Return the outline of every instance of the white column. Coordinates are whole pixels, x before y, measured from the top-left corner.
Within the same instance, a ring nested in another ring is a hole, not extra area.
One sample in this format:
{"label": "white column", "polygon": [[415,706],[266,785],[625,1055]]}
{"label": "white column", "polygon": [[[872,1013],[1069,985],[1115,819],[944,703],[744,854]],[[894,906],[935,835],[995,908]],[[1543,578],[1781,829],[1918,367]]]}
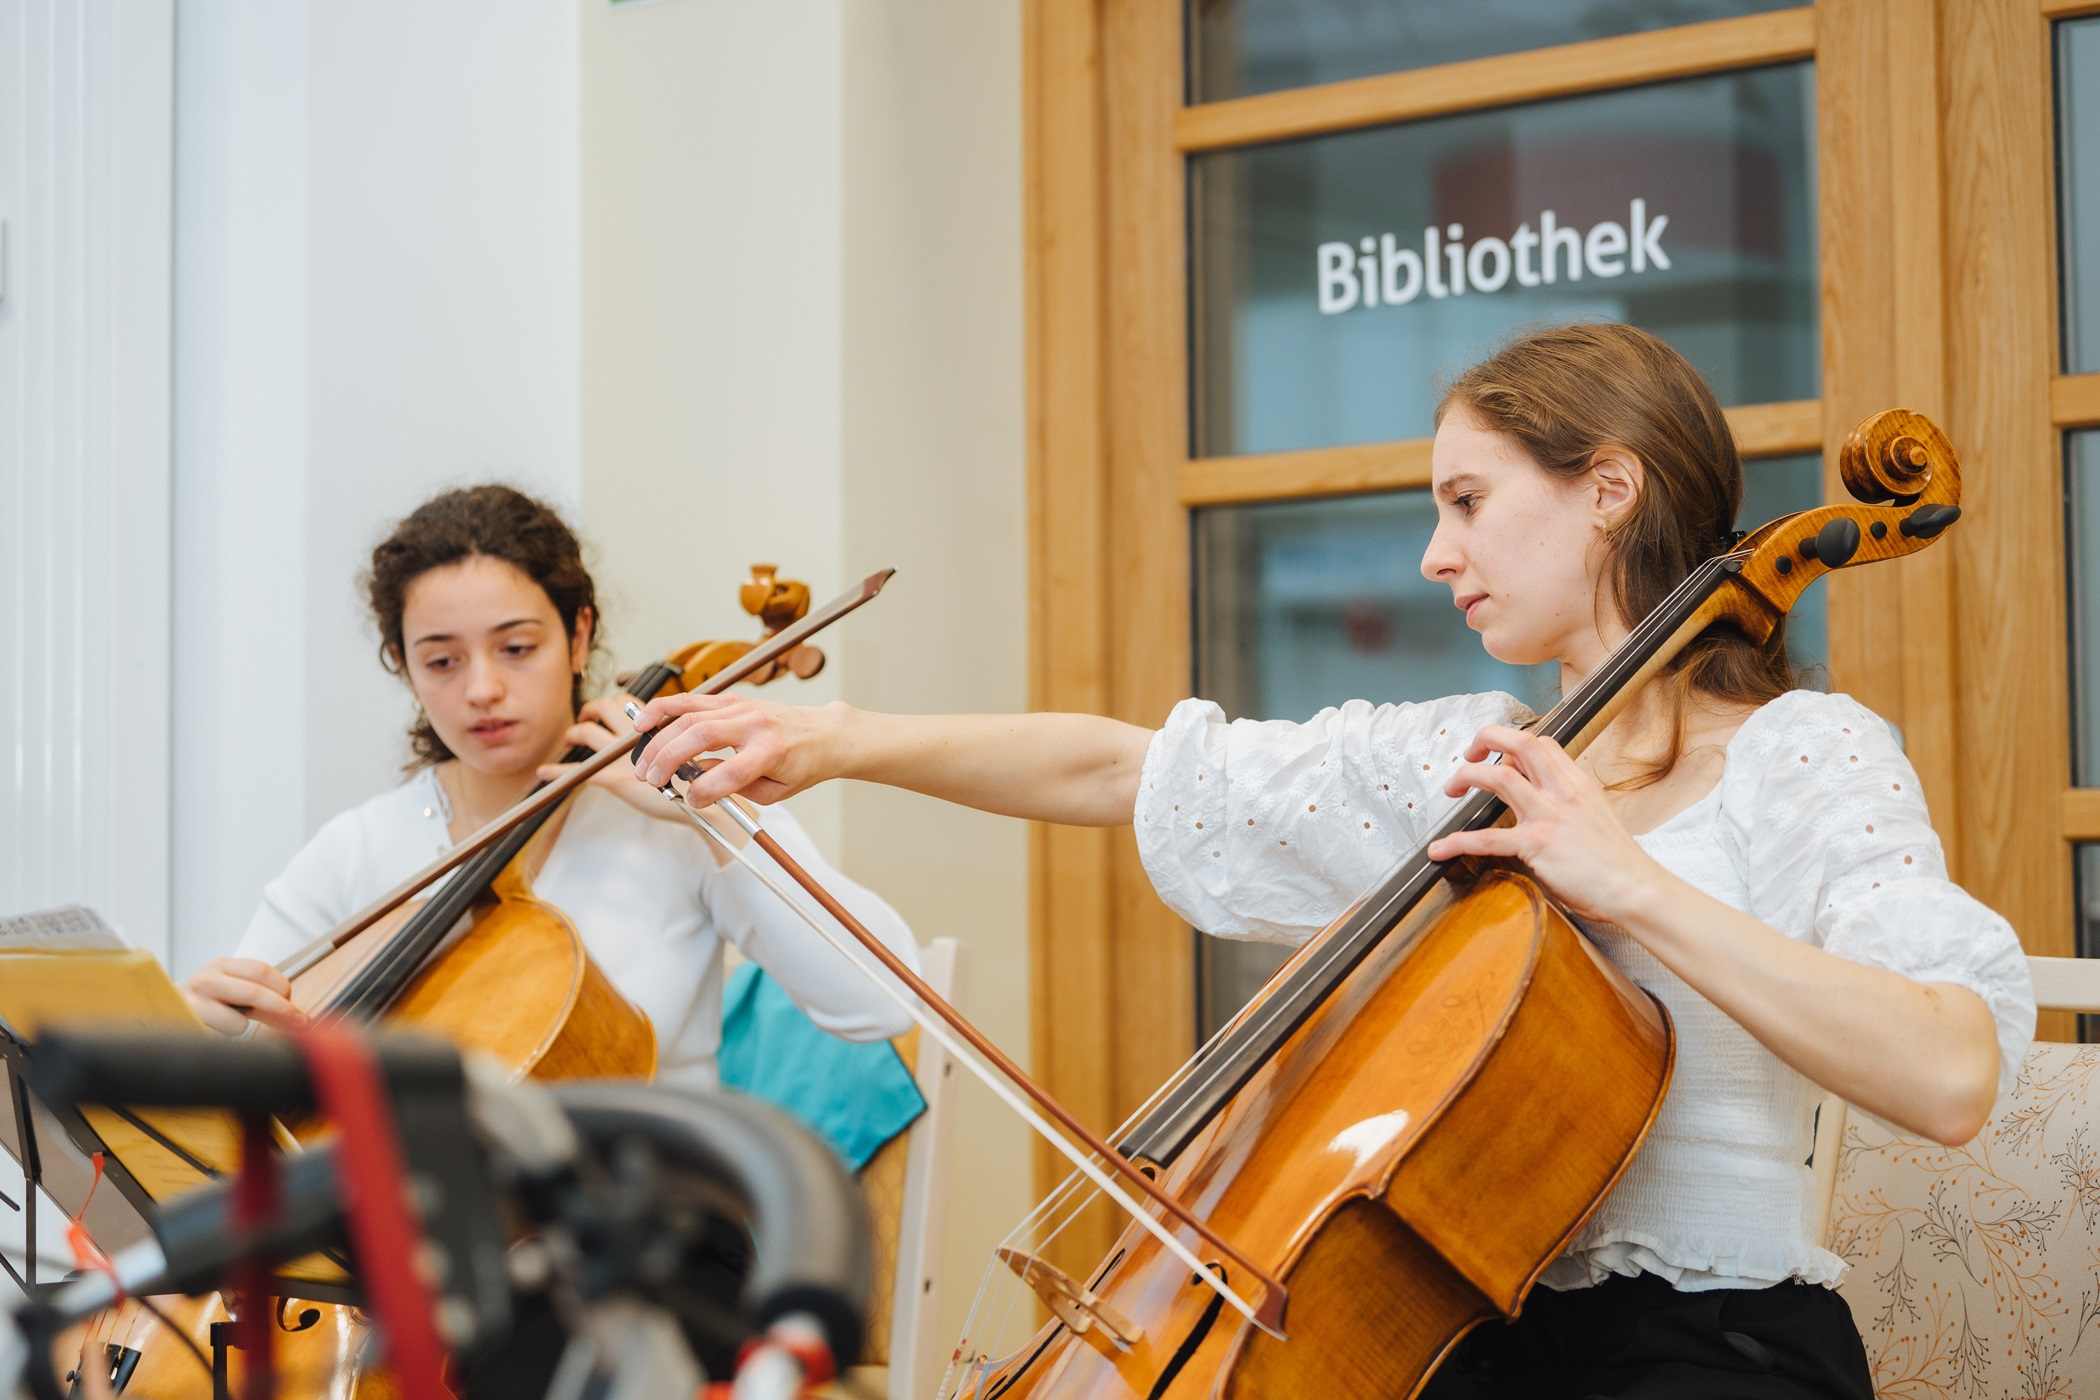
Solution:
{"label": "white column", "polygon": [[309,693],[305,830],[398,780],[410,707],[405,688],[382,671],[357,578],[387,527],[439,488],[499,479],[572,509],[578,497],[577,20],[569,0],[308,0],[305,684]]}
{"label": "white column", "polygon": [[[606,597],[611,649],[627,669],[691,641],[755,636],[754,621],[737,607],[736,586],[751,562],[773,562],[826,598],[887,560],[841,557],[841,0],[701,0],[609,6],[602,0],[577,0],[582,22],[584,507]],[[838,794],[820,789],[797,801],[796,812],[834,859],[841,850]],[[771,693],[804,704],[839,695],[842,631],[821,641],[832,662],[814,683],[779,682]]]}
{"label": "white column", "polygon": [[165,954],[168,934],[170,209],[173,15],[172,0],[0,0],[0,220],[6,221],[5,288],[0,310],[0,746],[0,912],[80,901],[97,907],[135,943]]}
{"label": "white column", "polygon": [[[167,954],[169,878],[169,453],[170,197],[173,42],[171,0],[0,0],[0,914],[79,901],[98,909],[135,943]],[[60,1213],[41,1201],[42,1277],[70,1266]],[[0,1248],[20,1262],[21,1215],[0,1210]],[[19,1182],[0,1179],[0,1190],[19,1200]]]}

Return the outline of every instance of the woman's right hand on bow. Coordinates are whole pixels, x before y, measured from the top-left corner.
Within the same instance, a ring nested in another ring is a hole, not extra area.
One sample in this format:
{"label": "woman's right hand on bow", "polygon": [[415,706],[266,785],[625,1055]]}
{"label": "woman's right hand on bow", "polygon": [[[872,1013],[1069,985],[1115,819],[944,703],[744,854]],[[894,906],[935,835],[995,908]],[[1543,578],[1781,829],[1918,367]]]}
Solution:
{"label": "woman's right hand on bow", "polygon": [[635,723],[638,730],[657,731],[634,765],[637,778],[659,789],[676,777],[703,770],[687,787],[688,802],[698,809],[733,793],[762,804],[775,803],[829,778],[842,776],[837,739],[847,723],[846,706],[798,707],[740,695],[681,694],[657,699],[645,707]]}

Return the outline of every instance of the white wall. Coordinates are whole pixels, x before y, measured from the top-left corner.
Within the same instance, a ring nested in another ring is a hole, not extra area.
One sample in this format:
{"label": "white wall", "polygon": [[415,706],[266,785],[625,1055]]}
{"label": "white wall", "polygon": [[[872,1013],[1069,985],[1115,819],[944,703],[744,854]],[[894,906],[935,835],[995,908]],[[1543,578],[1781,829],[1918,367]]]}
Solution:
{"label": "white wall", "polygon": [[178,16],[176,480],[178,484],[176,741],[178,756],[175,965],[183,971],[236,941],[264,884],[323,820],[396,780],[408,707],[400,687],[380,670],[354,578],[387,525],[439,487],[500,476],[572,508],[578,499],[576,16],[570,0],[305,0],[183,0]]}
{"label": "white wall", "polygon": [[[749,561],[775,561],[825,595],[881,565],[900,570],[884,596],[821,639],[832,662],[818,684],[771,694],[915,711],[1020,709],[1026,702],[1020,28],[1015,0],[684,0],[620,7],[578,0],[583,26],[583,485],[586,526],[599,544],[616,650],[626,664],[695,638],[750,634],[732,591]],[[897,905],[922,941],[953,935],[972,946],[969,1012],[1017,1059],[1028,1051],[1025,828],[890,791],[831,786],[796,799],[796,809],[843,868]],[[955,1335],[992,1245],[1031,1203],[1026,1132],[974,1085],[963,1089],[948,1214],[943,1340]]]}
{"label": "white wall", "polygon": [[[841,553],[841,19],[838,0],[685,0],[612,9],[601,0],[582,0],[583,508],[599,559],[611,647],[625,670],[695,640],[753,636],[753,621],[738,608],[735,589],[751,562],[775,562],[824,600],[888,560]],[[821,789],[797,800],[796,811],[834,859],[840,854],[839,795]],[[775,696],[816,703],[839,695],[838,635],[820,641],[834,662],[814,683],[778,682]]]}
{"label": "white wall", "polygon": [[[847,555],[893,561],[901,571],[882,602],[839,628],[845,699],[870,709],[912,712],[1009,712],[1027,709],[1024,308],[1020,5],[984,0],[846,0],[842,383],[842,518]],[[1029,1045],[1027,827],[885,787],[857,784],[843,788],[846,869],[894,902],[923,940],[954,936],[972,947],[968,1013],[1024,1065]],[[993,1245],[1034,1203],[1029,1131],[975,1079],[961,1080],[941,1296],[941,1346],[955,1342]]]}

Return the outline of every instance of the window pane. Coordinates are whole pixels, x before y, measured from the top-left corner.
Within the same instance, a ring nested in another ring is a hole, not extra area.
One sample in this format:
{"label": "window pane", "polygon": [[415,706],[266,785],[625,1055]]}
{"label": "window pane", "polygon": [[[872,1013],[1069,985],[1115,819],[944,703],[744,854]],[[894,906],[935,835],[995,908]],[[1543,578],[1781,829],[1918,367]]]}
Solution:
{"label": "window pane", "polygon": [[[1305,720],[1322,709],[1357,697],[1375,702],[1421,701],[1458,693],[1502,688],[1540,709],[1556,698],[1557,667],[1513,667],[1489,657],[1452,603],[1449,587],[1424,579],[1418,566],[1434,526],[1434,503],[1426,491],[1409,491],[1357,497],[1203,509],[1194,516],[1197,694],[1216,701],[1234,718]],[[1198,936],[1199,1031],[1206,1038],[1252,996],[1289,954],[1280,946]],[[1740,529],[1822,503],[1820,458],[1810,456],[1749,463]],[[1824,589],[1812,585],[1789,627],[1796,665],[1822,666],[1827,655]]]}
{"label": "window pane", "polygon": [[2064,369],[2075,374],[2100,370],[2100,18],[2061,23],[2056,26],[2058,148]]}
{"label": "window pane", "polygon": [[2067,434],[2065,503],[2069,597],[2071,702],[2074,781],[2078,786],[2100,786],[2100,429]]}
{"label": "window pane", "polygon": [[1726,405],[1810,398],[1820,393],[1812,65],[1794,64],[1197,156],[1191,160],[1192,452],[1203,457],[1421,437],[1430,433],[1436,376],[1472,363],[1521,326],[1589,317],[1626,321],[1663,335],[1705,373]]}
{"label": "window pane", "polygon": [[1533,704],[1548,700],[1557,681],[1550,668],[1516,668],[1489,657],[1454,606],[1449,587],[1425,579],[1418,567],[1435,525],[1434,502],[1425,490],[1376,495],[1206,509],[1195,515],[1198,689],[1236,717],[1302,719],[1345,700],[1404,701],[1501,688]]}
{"label": "window pane", "polygon": [[1293,0],[1190,0],[1188,11],[1190,101],[1211,101],[1792,7],[1796,0],[1654,0],[1638,5],[1619,0]]}

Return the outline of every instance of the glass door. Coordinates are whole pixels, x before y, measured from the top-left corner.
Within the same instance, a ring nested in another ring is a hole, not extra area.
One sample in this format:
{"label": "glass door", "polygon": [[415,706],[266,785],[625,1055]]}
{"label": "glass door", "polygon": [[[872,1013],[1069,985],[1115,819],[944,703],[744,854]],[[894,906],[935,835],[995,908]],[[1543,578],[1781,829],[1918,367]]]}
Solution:
{"label": "glass door", "polygon": [[[2058,358],[2058,296],[2083,307],[2084,253],[2057,279],[2057,215],[2083,217],[2083,175],[2059,212],[2047,149],[2053,91],[2081,113],[2082,68],[2050,81],[2050,25],[2082,25],[2100,0],[1830,0],[1786,8],[1754,0],[1184,0],[1183,4],[1080,6],[1032,0],[1028,14],[1034,703],[1156,725],[1191,692],[1240,715],[1299,718],[1349,697],[1395,702],[1492,685],[1542,704],[1553,681],[1495,666],[1415,568],[1428,527],[1429,419],[1437,383],[1525,324],[1583,315],[1625,320],[1663,335],[1710,376],[1749,464],[1745,525],[1831,498],[1837,448],[1861,418],[1900,404],[1938,419],[1963,457],[1967,513],[1944,547],[1818,583],[1792,633],[1803,660],[1901,729],[1958,879],[2013,922],[2033,952],[2069,952],[2074,942],[2073,853],[2100,842],[2100,777],[2073,786],[2070,634],[2100,576],[2099,450],[2066,434],[2100,428],[2100,362]],[[1112,1123],[1136,1107],[1275,964],[1275,950],[1198,938],[1155,898],[1128,833],[1039,829],[1035,839],[1031,1050],[1050,1085],[1087,1118]],[[1083,1270],[1106,1238],[1083,1226],[1067,1257]],[[2071,116],[2066,161],[2090,124]]]}

